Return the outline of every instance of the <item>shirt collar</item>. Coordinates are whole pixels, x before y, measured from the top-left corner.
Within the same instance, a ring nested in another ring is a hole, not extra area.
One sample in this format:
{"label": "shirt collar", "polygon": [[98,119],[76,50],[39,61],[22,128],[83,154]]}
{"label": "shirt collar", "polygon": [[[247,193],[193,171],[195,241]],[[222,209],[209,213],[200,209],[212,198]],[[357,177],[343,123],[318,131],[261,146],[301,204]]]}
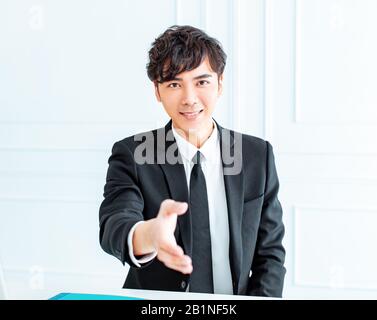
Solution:
{"label": "shirt collar", "polygon": [[185,139],[175,130],[174,125],[172,125],[172,129],[174,137],[176,141],[179,151],[183,158],[185,158],[190,163],[197,152],[200,151],[202,155],[201,161],[215,162],[217,159],[217,152],[219,145],[219,135],[217,125],[213,120],[213,131],[209,137],[200,148],[195,147],[194,145],[190,143]]}

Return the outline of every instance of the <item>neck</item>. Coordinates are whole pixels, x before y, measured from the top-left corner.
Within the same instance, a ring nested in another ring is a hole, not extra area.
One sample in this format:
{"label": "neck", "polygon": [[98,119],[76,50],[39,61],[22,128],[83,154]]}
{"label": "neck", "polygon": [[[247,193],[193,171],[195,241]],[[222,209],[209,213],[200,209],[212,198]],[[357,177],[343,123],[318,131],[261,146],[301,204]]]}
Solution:
{"label": "neck", "polygon": [[188,131],[177,128],[174,124],[174,128],[180,136],[181,136],[187,141],[199,149],[207,140],[211,135],[215,126],[212,120],[213,119],[211,119],[209,124],[199,129],[189,129]]}

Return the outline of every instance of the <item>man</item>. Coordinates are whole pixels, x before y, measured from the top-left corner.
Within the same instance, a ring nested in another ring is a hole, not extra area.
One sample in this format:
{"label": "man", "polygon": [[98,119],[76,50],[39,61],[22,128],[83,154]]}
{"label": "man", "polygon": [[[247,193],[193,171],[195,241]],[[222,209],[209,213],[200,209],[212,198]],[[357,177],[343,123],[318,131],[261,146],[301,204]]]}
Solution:
{"label": "man", "polygon": [[147,289],[281,297],[283,291],[285,250],[282,245],[284,231],[281,206],[277,197],[279,186],[271,144],[261,139],[238,133],[221,127],[212,117],[217,100],[221,95],[226,56],[219,42],[198,29],[190,26],[172,26],[157,38],[149,51],[148,76],[154,82],[156,98],[163,106],[171,120],[165,127],[126,138],[114,144],[109,162],[103,201],[100,208],[100,242],[103,250],[131,266],[123,288]]}

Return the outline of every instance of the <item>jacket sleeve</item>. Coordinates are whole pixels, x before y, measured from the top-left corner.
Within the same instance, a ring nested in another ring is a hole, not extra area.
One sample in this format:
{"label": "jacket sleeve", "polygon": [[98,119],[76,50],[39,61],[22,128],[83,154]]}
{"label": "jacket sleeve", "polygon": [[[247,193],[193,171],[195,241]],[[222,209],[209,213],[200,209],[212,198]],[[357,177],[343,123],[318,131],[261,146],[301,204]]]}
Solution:
{"label": "jacket sleeve", "polygon": [[[115,143],[112,149],[112,153],[108,161],[109,166],[107,172],[106,183],[104,187],[104,198],[99,210],[99,217],[100,231],[99,236],[100,244],[104,251],[118,258],[123,264],[127,263],[132,267],[137,267],[132,261],[129,254],[127,242],[127,237],[131,228],[136,223],[144,220],[142,212],[144,208],[144,200],[138,185],[138,179],[136,166],[133,155],[124,141],[120,141]],[[144,267],[150,263],[141,266]]]}
{"label": "jacket sleeve", "polygon": [[284,267],[285,255],[285,250],[282,244],[282,241],[285,231],[282,219],[282,208],[278,198],[279,183],[275,165],[274,157],[272,147],[269,142],[266,142],[267,155],[266,158],[266,180],[263,205],[261,215],[260,225],[258,231],[256,247],[251,269],[252,274],[249,280],[248,289],[248,295],[261,296],[281,297],[282,295],[285,274],[286,270]]}

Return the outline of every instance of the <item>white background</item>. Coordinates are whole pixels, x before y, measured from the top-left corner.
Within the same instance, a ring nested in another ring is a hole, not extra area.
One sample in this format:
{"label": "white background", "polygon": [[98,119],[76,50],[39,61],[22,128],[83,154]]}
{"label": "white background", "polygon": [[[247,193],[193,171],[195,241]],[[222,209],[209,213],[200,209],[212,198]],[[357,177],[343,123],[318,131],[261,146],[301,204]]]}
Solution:
{"label": "white background", "polygon": [[91,290],[120,289],[129,270],[99,247],[98,209],[101,202],[108,158],[114,142],[134,133],[163,126],[168,119],[154,97],[152,85],[146,75],[147,52],[153,40],[172,24],[189,24],[202,28],[221,42],[228,56],[225,78],[225,91],[215,113],[215,119],[224,126],[267,139],[273,144],[281,186],[280,199],[284,209],[286,260],[287,273],[284,292],[285,298],[377,298],[377,196],[377,93],[376,86],[377,62],[377,0],[167,0],[109,1],[101,0],[39,1],[1,0],[0,6],[0,258],[9,298],[38,297],[44,289],[64,285],[73,289],[86,287]]}

